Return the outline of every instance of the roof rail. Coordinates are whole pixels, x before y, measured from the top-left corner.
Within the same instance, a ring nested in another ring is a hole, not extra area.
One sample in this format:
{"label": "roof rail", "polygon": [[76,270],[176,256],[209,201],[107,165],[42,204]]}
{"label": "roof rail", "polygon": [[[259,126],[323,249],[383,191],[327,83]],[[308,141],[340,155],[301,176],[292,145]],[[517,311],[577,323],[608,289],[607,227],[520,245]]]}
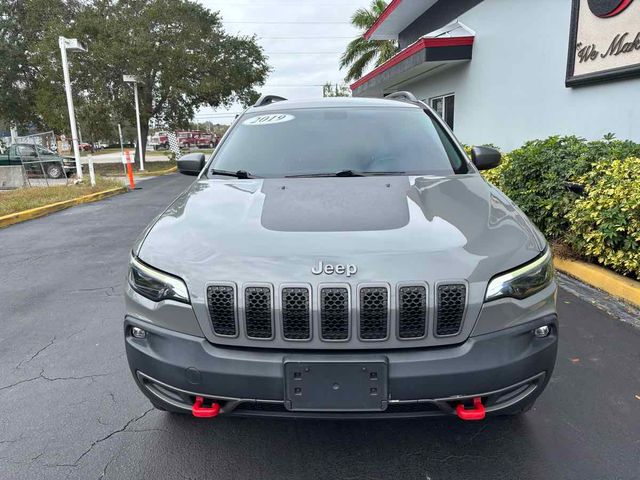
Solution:
{"label": "roof rail", "polygon": [[253,106],[255,107],[259,107],[271,104],[279,101],[283,101],[288,100],[285,98],[280,96],[274,95],[262,95],[258,100]]}
{"label": "roof rail", "polygon": [[386,99],[391,99],[403,101],[408,101],[414,103],[419,103],[418,99],[417,99],[413,93],[406,91],[400,91],[389,94],[384,98]]}

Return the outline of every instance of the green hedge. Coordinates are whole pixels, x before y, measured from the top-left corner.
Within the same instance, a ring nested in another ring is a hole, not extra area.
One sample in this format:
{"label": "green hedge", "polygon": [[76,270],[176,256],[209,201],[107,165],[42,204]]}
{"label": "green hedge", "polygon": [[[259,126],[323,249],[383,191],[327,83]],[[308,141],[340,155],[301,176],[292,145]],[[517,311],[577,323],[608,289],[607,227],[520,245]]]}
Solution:
{"label": "green hedge", "polygon": [[578,199],[567,216],[570,227],[566,240],[573,250],[620,273],[640,278],[640,158],[628,158],[623,161],[618,159],[608,163],[602,162],[595,164],[593,169],[580,180],[587,185],[586,196]]}
{"label": "green hedge", "polygon": [[[609,135],[602,140],[589,142],[574,136],[556,136],[527,142],[521,147],[503,156],[503,163],[497,168],[482,173],[486,179],[498,187],[516,203],[540,229],[549,240],[567,245],[579,256],[598,262],[620,273],[640,278],[640,165],[640,145],[633,142],[615,140]],[[567,181],[585,185],[585,196],[569,191],[566,186]]]}

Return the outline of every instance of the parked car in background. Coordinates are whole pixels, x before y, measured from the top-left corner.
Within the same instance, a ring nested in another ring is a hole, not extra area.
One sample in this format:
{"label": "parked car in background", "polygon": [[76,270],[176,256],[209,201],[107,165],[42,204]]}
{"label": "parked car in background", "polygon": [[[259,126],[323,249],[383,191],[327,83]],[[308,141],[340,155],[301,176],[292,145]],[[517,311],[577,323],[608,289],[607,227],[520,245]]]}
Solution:
{"label": "parked car in background", "polygon": [[23,165],[28,175],[43,175],[43,170],[47,177],[55,179],[64,177],[76,173],[75,160],[69,157],[63,157],[48,149],[32,144],[13,144],[2,154],[0,154],[0,166],[11,165]]}
{"label": "parked car in background", "polygon": [[92,145],[89,143],[81,143],[80,142],[79,147],[81,151],[91,151],[92,149]]}
{"label": "parked car in background", "polygon": [[[197,148],[214,148],[218,141],[218,136],[214,133],[209,133],[197,130],[184,130],[175,132],[179,147],[184,149]],[[152,150],[170,149],[168,132],[158,132],[149,138],[148,145],[154,149]]]}

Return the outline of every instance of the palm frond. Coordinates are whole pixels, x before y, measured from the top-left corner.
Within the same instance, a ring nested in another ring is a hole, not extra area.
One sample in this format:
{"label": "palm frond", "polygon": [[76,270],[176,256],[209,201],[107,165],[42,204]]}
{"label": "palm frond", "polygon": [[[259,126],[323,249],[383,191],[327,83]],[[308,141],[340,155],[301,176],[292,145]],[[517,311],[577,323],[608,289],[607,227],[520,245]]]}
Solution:
{"label": "palm frond", "polygon": [[[392,40],[367,40],[362,36],[350,41],[340,59],[340,69],[349,67],[344,81],[350,81],[361,77],[365,69],[373,62],[377,66],[385,62],[395,54],[397,49],[396,42]],[[364,32],[370,28],[380,16],[387,6],[387,2],[383,0],[372,0],[369,8],[360,8],[355,11],[351,18],[351,23]]]}
{"label": "palm frond", "polygon": [[373,61],[377,53],[377,52],[372,50],[361,55],[350,67],[345,78],[347,82],[358,79],[363,76],[364,71],[369,64]]}

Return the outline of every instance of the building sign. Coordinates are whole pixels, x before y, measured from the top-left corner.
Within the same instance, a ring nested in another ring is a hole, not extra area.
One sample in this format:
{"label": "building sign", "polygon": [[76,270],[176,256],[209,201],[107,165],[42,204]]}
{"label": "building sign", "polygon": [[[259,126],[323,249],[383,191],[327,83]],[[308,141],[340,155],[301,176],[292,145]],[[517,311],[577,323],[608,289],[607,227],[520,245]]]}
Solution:
{"label": "building sign", "polygon": [[570,87],[612,80],[634,76],[640,76],[640,0],[573,0],[566,81],[566,85]]}

